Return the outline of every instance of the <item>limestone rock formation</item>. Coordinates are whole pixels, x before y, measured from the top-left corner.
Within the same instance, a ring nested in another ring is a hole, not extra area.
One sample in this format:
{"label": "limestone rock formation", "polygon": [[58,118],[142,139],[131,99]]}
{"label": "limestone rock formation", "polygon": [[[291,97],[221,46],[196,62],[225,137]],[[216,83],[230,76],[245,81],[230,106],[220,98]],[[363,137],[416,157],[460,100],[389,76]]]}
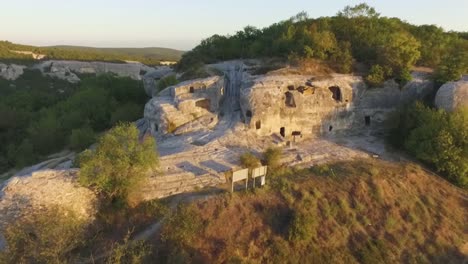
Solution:
{"label": "limestone rock formation", "polygon": [[52,205],[66,208],[75,212],[77,216],[85,219],[92,218],[96,211],[96,205],[97,199],[95,194],[88,189],[80,186],[77,182],[77,176],[78,170],[47,170],[35,172],[26,176],[17,176],[10,179],[4,183],[1,193],[0,208],[0,226],[31,210],[39,210],[43,207],[51,206]]}
{"label": "limestone rock formation", "polygon": [[96,207],[97,200],[96,196],[93,192],[86,188],[79,186],[76,180],[78,170],[46,170],[35,172],[26,176],[17,176],[10,179],[4,184],[0,194],[0,230],[3,230],[7,225],[20,217],[41,209],[56,206],[72,211],[83,220],[90,221],[94,218],[97,206]]}
{"label": "limestone rock formation", "polygon": [[225,77],[219,76],[185,82],[161,92],[159,96],[153,98],[145,107],[145,117],[154,135],[170,133],[180,134],[216,126],[217,117],[221,117],[229,111],[240,111],[241,122],[249,129],[261,136],[277,135],[287,139],[297,139],[303,136],[316,136],[338,132],[360,132],[372,129],[378,130],[383,127],[382,123],[388,114],[401,104],[422,99],[433,91],[433,84],[427,77],[417,73],[413,74],[413,80],[401,89],[394,81],[388,81],[382,88],[368,89],[361,77],[336,74],[326,77],[320,77],[305,75],[251,75],[245,71],[242,65],[237,62],[231,65],[224,65]]}
{"label": "limestone rock formation", "polygon": [[140,63],[120,63],[98,62],[70,61],[61,61],[51,60],[42,62],[34,66],[33,68],[40,69],[43,74],[73,82],[79,81],[77,74],[96,74],[111,73],[121,77],[129,77],[136,80],[141,80],[144,75],[155,70],[156,69]]}
{"label": "limestone rock formation", "polygon": [[161,79],[171,74],[173,74],[173,69],[167,66],[160,66],[162,67],[157,67],[143,75],[143,82],[145,91],[147,95],[152,97],[155,96],[157,82]]}
{"label": "limestone rock formation", "polygon": [[436,95],[435,99],[435,103],[438,108],[444,109],[447,111],[452,111],[458,108],[463,107],[468,107],[468,80],[462,80],[455,82],[449,82],[440,87]]}
{"label": "limestone rock formation", "polygon": [[23,69],[27,67],[26,66],[18,65],[14,64],[8,65],[1,63],[0,64],[0,77],[5,79],[8,80],[15,80],[20,77],[23,73]]}
{"label": "limestone rock formation", "polygon": [[180,134],[199,129],[207,128],[211,127],[217,123],[217,116],[223,92],[224,79],[221,77],[209,77],[211,78],[193,80],[181,83],[175,86],[169,87],[162,91],[159,96],[153,98],[146,104],[144,114],[146,120],[151,124],[150,129],[153,134],[170,133]]}

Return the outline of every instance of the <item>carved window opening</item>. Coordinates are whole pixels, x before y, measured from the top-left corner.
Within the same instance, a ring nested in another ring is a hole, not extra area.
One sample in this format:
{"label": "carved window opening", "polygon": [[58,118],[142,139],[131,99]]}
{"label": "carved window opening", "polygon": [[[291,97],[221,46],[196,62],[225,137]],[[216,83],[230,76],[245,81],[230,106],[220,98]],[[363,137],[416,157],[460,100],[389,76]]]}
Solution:
{"label": "carved window opening", "polygon": [[333,128],[333,126],[331,124],[329,127],[329,132],[332,132]]}
{"label": "carved window opening", "polygon": [[159,128],[157,124],[153,124],[153,128],[155,132],[156,131],[157,132]]}
{"label": "carved window opening", "polygon": [[366,126],[370,126],[371,122],[371,117],[369,116],[365,116],[365,124]]}
{"label": "carved window opening", "polygon": [[189,88],[189,92],[192,93],[194,93],[194,89],[195,90],[193,86]]}
{"label": "carved window opening", "polygon": [[284,139],[285,135],[285,127],[281,127],[280,130],[280,134]]}
{"label": "carved window opening", "polygon": [[342,94],[340,88],[337,86],[331,86],[333,87],[329,87],[329,89],[332,93],[332,98],[337,101],[342,101]]}
{"label": "carved window opening", "polygon": [[252,117],[252,111],[248,110],[246,112],[246,117],[250,117],[248,118]]}
{"label": "carved window opening", "polygon": [[256,121],[255,125],[257,130],[261,128],[261,121],[259,120],[260,121]]}
{"label": "carved window opening", "polygon": [[290,92],[286,92],[285,95],[285,103],[287,107],[290,107],[295,108],[296,106],[293,94]]}

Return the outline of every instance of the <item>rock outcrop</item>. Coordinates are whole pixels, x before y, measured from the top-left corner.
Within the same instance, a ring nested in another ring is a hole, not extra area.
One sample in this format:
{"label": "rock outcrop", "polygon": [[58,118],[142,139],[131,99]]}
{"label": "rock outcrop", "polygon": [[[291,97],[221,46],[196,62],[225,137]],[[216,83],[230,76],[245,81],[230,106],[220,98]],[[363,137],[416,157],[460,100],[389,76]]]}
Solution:
{"label": "rock outcrop", "polygon": [[0,227],[5,227],[5,225],[32,210],[39,210],[44,207],[55,206],[62,207],[72,211],[79,217],[85,219],[92,219],[96,211],[96,205],[97,199],[95,194],[88,189],[80,186],[77,182],[77,176],[78,170],[46,170],[35,172],[26,176],[17,176],[12,178],[5,182],[1,191],[0,202]]}
{"label": "rock outcrop", "polygon": [[157,89],[156,91],[156,86],[159,80],[171,74],[173,74],[173,69],[167,66],[160,66],[162,67],[157,67],[143,75],[142,79],[143,79],[144,88],[147,95],[152,97],[156,95]]}
{"label": "rock outcrop", "polygon": [[5,79],[8,80],[15,80],[20,77],[23,73],[24,72],[23,69],[27,67],[26,66],[13,64],[8,65],[1,63],[0,64],[0,77]]}
{"label": "rock outcrop", "polygon": [[186,133],[190,131],[213,127],[217,122],[217,118],[221,99],[223,94],[224,78],[216,76],[204,79],[199,79],[181,83],[175,86],[169,87],[162,91],[159,96],[155,97],[148,102],[145,107],[144,115],[150,126],[152,134],[176,133],[177,134]]}
{"label": "rock outcrop", "polygon": [[468,80],[463,80],[455,82],[449,82],[440,87],[436,95],[435,99],[435,103],[438,108],[444,109],[447,111],[452,111],[458,108],[463,107],[468,107]]}
{"label": "rock outcrop", "polygon": [[120,77],[128,77],[137,80],[142,80],[145,75],[155,72],[156,78],[160,78],[166,74],[171,68],[164,66],[153,68],[140,63],[121,63],[99,62],[69,61],[61,61],[52,60],[48,61],[44,61],[32,67],[38,69],[44,74],[49,76],[58,78],[72,82],[77,82],[80,80],[77,74],[99,74],[110,73]]}
{"label": "rock outcrop", "polygon": [[154,135],[171,133],[180,134],[214,127],[218,121],[217,117],[222,116],[229,111],[240,111],[241,121],[249,129],[261,136],[276,134],[288,139],[302,138],[302,136],[316,136],[344,131],[356,132],[381,129],[388,113],[400,105],[424,98],[433,91],[433,84],[427,77],[417,73],[413,74],[413,80],[401,88],[393,81],[388,81],[382,88],[368,89],[361,77],[336,74],[326,77],[319,77],[304,75],[249,75],[238,62],[231,67],[224,67],[227,71],[224,77],[219,76],[185,82],[165,90],[148,102],[145,108],[145,117]]}
{"label": "rock outcrop", "polygon": [[[72,211],[76,216],[85,221],[92,221],[95,215],[97,206],[97,200],[96,196],[93,192],[86,188],[79,186],[77,182],[77,170],[47,170],[35,172],[26,176],[16,176],[5,182],[0,194],[0,232],[8,225],[21,217],[26,216],[31,213],[39,211],[43,208],[57,207]],[[0,247],[2,243],[0,240]]]}

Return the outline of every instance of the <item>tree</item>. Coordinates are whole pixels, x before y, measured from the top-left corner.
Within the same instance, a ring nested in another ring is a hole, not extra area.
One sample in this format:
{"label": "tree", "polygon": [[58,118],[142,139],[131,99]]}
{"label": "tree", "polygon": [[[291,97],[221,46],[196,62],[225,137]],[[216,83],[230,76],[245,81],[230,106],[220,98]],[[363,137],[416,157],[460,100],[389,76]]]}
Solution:
{"label": "tree", "polygon": [[390,142],[397,147],[402,147],[416,158],[432,166],[438,171],[442,173],[448,180],[461,187],[468,188],[468,109],[460,109],[452,113],[448,113],[443,110],[437,110],[424,106],[421,102],[405,108],[388,121],[396,125],[390,131]]}
{"label": "tree", "polygon": [[376,18],[380,16],[380,14],[376,12],[376,10],[365,3],[363,3],[353,6],[346,6],[342,11],[338,12],[337,16],[340,16],[348,18],[354,18],[363,17]]}
{"label": "tree", "polygon": [[446,56],[444,57],[436,70],[435,77],[436,82],[441,85],[446,82],[450,81],[454,81],[460,79],[464,73],[468,72],[468,41],[460,41],[452,47]]}
{"label": "tree", "polygon": [[168,87],[171,86],[178,84],[179,82],[176,77],[176,75],[172,74],[174,75],[170,75],[163,78],[157,83],[157,92],[159,92]]}
{"label": "tree", "polygon": [[36,157],[34,153],[33,145],[31,143],[28,139],[24,139],[16,151],[15,155],[16,159],[15,161],[15,165],[17,168],[21,168],[28,165],[32,164],[35,161]]}
{"label": "tree", "polygon": [[387,69],[377,64],[372,66],[370,70],[368,75],[366,76],[366,80],[371,87],[375,87],[382,86],[389,74],[387,73],[391,72],[391,70],[387,68]]}
{"label": "tree", "polygon": [[392,70],[394,75],[399,79],[404,80],[408,79],[408,73],[411,68],[416,62],[419,58],[420,54],[419,50],[420,44],[418,40],[408,33],[404,32],[396,32],[389,36],[386,44],[380,48],[379,57],[378,59],[381,64],[390,67]]}
{"label": "tree", "polygon": [[138,187],[145,182],[149,175],[151,169],[155,169],[158,164],[158,156],[156,151],[154,138],[148,136],[139,141],[139,131],[134,125],[127,123],[121,123],[112,129],[99,139],[97,146],[95,150],[87,150],[79,157],[80,172],[79,179],[81,184],[85,186],[92,187],[103,194],[112,204],[117,205],[123,202],[131,204],[138,194]]}
{"label": "tree", "polygon": [[88,126],[84,126],[84,127],[77,129],[73,129],[69,140],[71,149],[78,151],[80,151],[88,147],[93,143],[94,143],[96,137],[94,131]]}

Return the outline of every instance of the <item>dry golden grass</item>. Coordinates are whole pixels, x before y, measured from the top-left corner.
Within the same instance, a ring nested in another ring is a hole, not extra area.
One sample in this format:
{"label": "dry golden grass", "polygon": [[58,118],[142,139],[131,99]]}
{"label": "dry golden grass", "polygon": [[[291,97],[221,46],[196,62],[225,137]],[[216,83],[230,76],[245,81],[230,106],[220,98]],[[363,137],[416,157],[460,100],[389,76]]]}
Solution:
{"label": "dry golden grass", "polygon": [[182,250],[184,260],[190,262],[221,263],[231,262],[260,263],[367,263],[460,263],[466,258],[461,251],[467,245],[468,194],[458,189],[443,180],[430,175],[413,165],[380,161],[361,160],[354,162],[332,164],[309,170],[285,170],[270,179],[269,187],[252,192],[229,194],[189,205],[194,209],[203,225],[194,238]]}

